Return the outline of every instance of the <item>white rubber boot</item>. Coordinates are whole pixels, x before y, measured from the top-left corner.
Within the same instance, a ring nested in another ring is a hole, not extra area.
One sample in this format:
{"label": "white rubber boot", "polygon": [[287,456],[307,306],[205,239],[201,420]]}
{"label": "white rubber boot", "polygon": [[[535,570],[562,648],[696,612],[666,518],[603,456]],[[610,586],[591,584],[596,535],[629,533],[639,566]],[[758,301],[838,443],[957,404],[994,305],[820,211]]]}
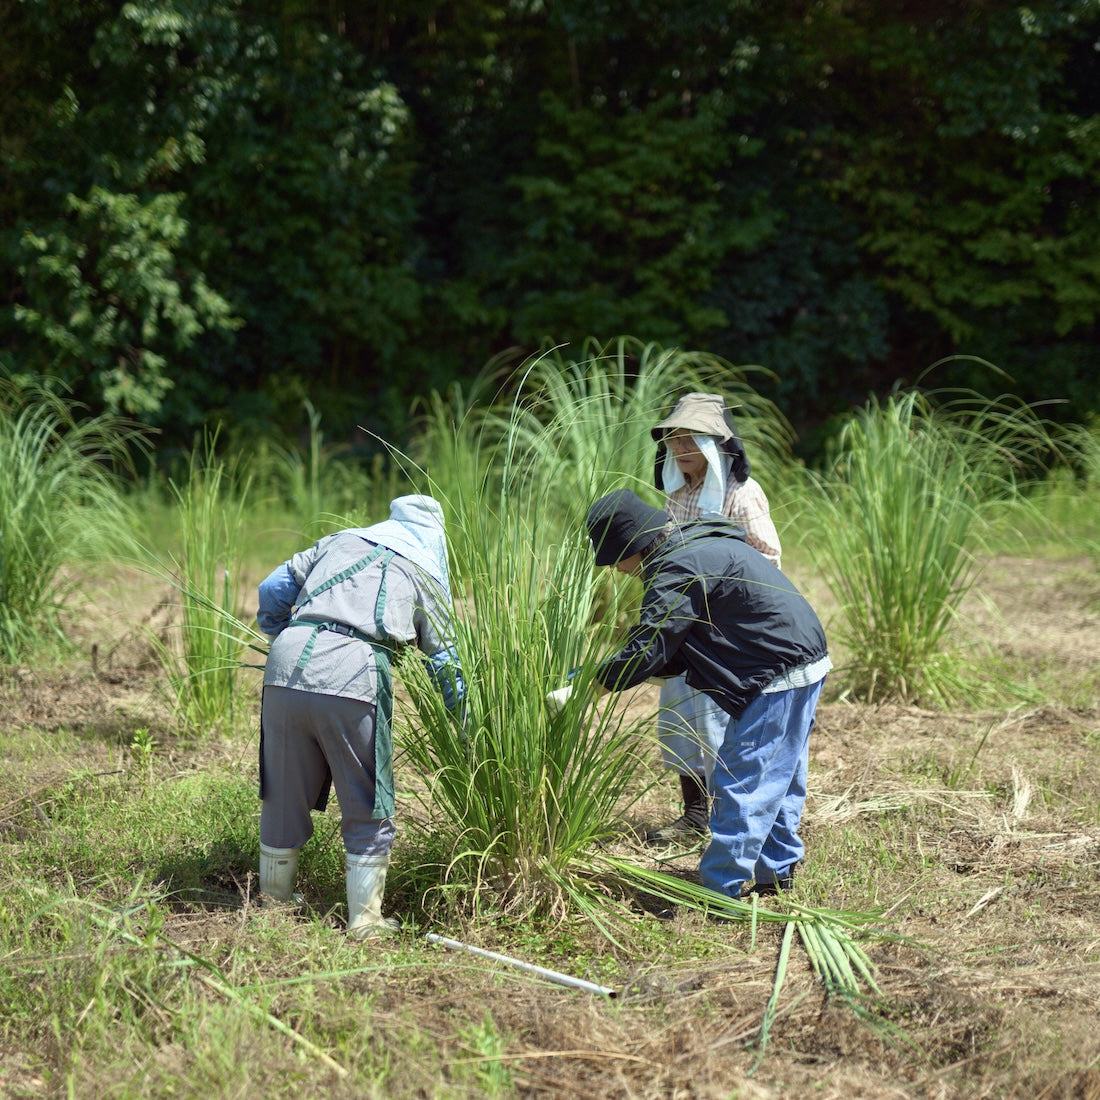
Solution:
{"label": "white rubber boot", "polygon": [[296,906],[301,905],[303,901],[302,895],[294,892],[299,860],[299,848],[274,848],[261,843],[259,862],[259,888],[262,896],[261,903]]}
{"label": "white rubber boot", "polygon": [[380,935],[393,934],[401,929],[398,921],[381,916],[381,907],[389,861],[388,857],[353,856],[348,854],[346,858],[346,879],[348,910],[347,934],[354,940],[365,940]]}

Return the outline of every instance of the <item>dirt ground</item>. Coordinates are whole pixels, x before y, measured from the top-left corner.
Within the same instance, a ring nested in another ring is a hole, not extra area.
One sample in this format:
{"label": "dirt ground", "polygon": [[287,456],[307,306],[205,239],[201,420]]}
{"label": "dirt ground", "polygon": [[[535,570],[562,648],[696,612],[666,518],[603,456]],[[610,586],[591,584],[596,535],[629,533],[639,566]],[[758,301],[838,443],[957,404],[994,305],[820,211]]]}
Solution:
{"label": "dirt ground", "polygon": [[[667,922],[669,945],[657,958],[641,959],[613,1002],[448,956],[372,986],[372,1018],[395,1045],[412,1028],[448,1047],[464,1014],[490,1012],[507,1045],[513,1094],[526,1097],[722,1098],[727,1097],[957,1097],[1100,1098],[1100,697],[1100,581],[1091,559],[1052,561],[1005,557],[989,563],[966,616],[1000,660],[1037,685],[1053,685],[1047,702],[948,712],[895,704],[865,705],[831,697],[821,705],[812,742],[804,903],[839,908],[879,906],[882,924],[922,946],[883,944],[872,949],[887,1015],[898,1030],[892,1041],[823,997],[803,955],[795,953],[767,1056],[758,1067],[747,1043],[757,1034],[774,977],[776,931],[765,929],[755,951],[747,951],[744,930],[709,927],[694,913]],[[69,729],[88,735],[89,756],[71,767],[117,766],[120,735],[149,724],[175,767],[194,766],[193,750],[173,743],[153,688],[157,677],[138,625],[156,624],[165,597],[151,582],[122,578],[104,594],[113,609],[83,620],[83,660],[64,670],[7,669],[0,686],[8,729]],[[240,915],[223,910],[181,912],[169,934],[181,944],[225,943],[240,935]],[[659,784],[639,810],[655,820],[675,812],[673,785]],[[46,755],[27,787],[55,783],[65,763]],[[434,1071],[418,1085],[418,1066],[409,1064],[406,1095],[433,1096]],[[653,701],[641,694],[624,705],[652,707]],[[494,949],[493,929],[482,929],[483,946]],[[328,1096],[354,1095],[335,1081]]]}

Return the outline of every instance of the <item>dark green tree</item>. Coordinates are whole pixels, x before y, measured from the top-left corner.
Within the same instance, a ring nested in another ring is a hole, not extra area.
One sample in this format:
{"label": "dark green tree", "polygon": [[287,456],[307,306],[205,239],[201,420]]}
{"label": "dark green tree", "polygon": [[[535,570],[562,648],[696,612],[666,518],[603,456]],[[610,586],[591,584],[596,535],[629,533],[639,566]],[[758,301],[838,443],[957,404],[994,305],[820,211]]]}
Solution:
{"label": "dark green tree", "polygon": [[240,419],[257,410],[269,420],[283,408],[297,409],[311,382],[366,403],[385,388],[362,380],[382,377],[405,357],[405,331],[418,311],[419,291],[410,271],[411,188],[398,150],[407,114],[393,85],[369,72],[349,45],[306,22],[249,21],[233,0],[201,0],[175,8],[150,0],[121,8],[85,2],[60,7],[28,1],[18,12],[25,37],[43,51],[41,80],[28,97],[46,122],[5,164],[19,182],[35,178],[49,186],[8,213],[5,230],[19,260],[4,344],[17,351],[18,367],[62,378],[82,398],[189,431],[214,410]]}
{"label": "dark green tree", "polygon": [[[1090,403],[1087,361],[1096,366],[1096,324],[1100,301],[1100,261],[1094,244],[1100,221],[1100,136],[1096,116],[1100,71],[1100,6],[1093,0],[1048,0],[1028,6],[991,0],[967,5],[881,2],[816,4],[806,26],[807,69],[818,71],[827,108],[812,139],[820,152],[822,194],[858,219],[863,270],[891,297],[890,353],[885,372],[914,379],[921,369],[942,356],[963,352],[991,359],[1015,376],[1019,393],[1031,400],[1057,396]],[[956,370],[957,381],[973,385],[978,379]]]}
{"label": "dark green tree", "polygon": [[[231,306],[199,270],[182,262],[181,253],[188,232],[178,174],[182,165],[202,158],[201,119],[180,102],[163,115],[157,111],[156,89],[169,75],[158,70],[150,42],[178,38],[183,20],[130,4],[117,18],[108,5],[87,2],[60,6],[26,0],[10,13],[17,40],[36,58],[18,95],[34,125],[24,125],[5,140],[4,167],[19,200],[4,210],[3,232],[14,277],[3,331],[11,367],[59,380],[91,406],[155,419],[171,386],[177,365],[204,331],[231,331],[236,324]],[[128,56],[121,40],[131,34],[135,52]]]}
{"label": "dark green tree", "polygon": [[977,356],[999,364],[1027,398],[1067,396],[1072,416],[1096,409],[1097,203],[1100,0],[976,1],[856,0],[553,0],[390,0],[343,6],[320,0],[140,0],[120,6],[101,0],[0,0],[6,33],[0,37],[0,265],[6,265],[0,355],[15,370],[59,374],[89,404],[133,411],[187,439],[204,418],[228,419],[242,433],[292,421],[308,396],[335,435],[360,423],[391,433],[403,428],[412,398],[477,374],[492,357],[518,359],[546,342],[608,341],[622,333],[771,368],[774,398],[801,431],[960,352],[937,382],[987,383],[966,373]]}

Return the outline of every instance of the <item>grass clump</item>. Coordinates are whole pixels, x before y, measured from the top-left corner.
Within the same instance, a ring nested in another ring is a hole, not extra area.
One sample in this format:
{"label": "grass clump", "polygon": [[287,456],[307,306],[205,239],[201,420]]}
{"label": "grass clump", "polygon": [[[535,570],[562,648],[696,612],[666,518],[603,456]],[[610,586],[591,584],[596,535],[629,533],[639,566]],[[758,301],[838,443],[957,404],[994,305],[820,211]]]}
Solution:
{"label": "grass clump", "polygon": [[267,652],[264,636],[243,621],[245,533],[248,527],[250,480],[216,453],[216,434],[208,436],[191,454],[186,479],[168,483],[177,507],[179,552],[164,559],[147,550],[143,568],[172,585],[179,597],[179,628],[167,637],[154,634],[150,636],[174,710],[188,732],[200,737],[231,730],[237,718],[243,688],[239,675],[248,649]]}
{"label": "grass clump", "polygon": [[539,484],[545,506],[553,506],[559,517],[572,521],[579,505],[623,484],[659,504],[653,482],[655,445],[650,432],[683,394],[694,391],[720,392],[734,411],[735,423],[753,459],[763,470],[773,470],[786,462],[793,433],[776,406],[753,389],[752,376],[759,368],[739,367],[713,355],[623,337],[604,345],[588,339],[575,358],[556,348],[536,357],[516,376],[514,399],[497,407],[487,420],[506,450],[514,472],[523,469]]}
{"label": "grass clump", "polygon": [[133,519],[125,501],[122,476],[130,470],[134,451],[145,445],[138,427],[116,416],[81,417],[81,408],[43,383],[20,382],[0,377],[0,660],[8,663],[23,659],[47,643],[65,647],[65,634],[59,616],[72,594],[78,568],[119,552],[131,536]]}
{"label": "grass clump", "polygon": [[978,559],[993,513],[1009,501],[1021,506],[1020,473],[1051,446],[1051,435],[1030,409],[965,395],[941,402],[918,390],[871,400],[845,423],[831,449],[827,469],[814,479],[800,536],[839,607],[829,632],[843,648],[846,657],[840,675],[850,696],[867,701],[896,700],[944,705],[988,689],[987,679],[968,661],[957,631],[960,605],[978,578]]}
{"label": "grass clump", "polygon": [[[455,624],[469,690],[463,714],[449,712],[415,660],[402,667],[413,708],[402,757],[428,780],[427,808],[434,823],[441,817],[450,834],[448,866],[441,868],[441,886],[447,893],[464,895],[472,905],[562,915],[568,899],[584,904],[592,899],[573,869],[578,856],[613,832],[615,816],[632,784],[639,731],[608,708],[598,709],[592,703],[593,640],[590,635],[593,596],[589,547],[575,534],[562,544],[547,540],[515,493],[503,493],[494,507],[481,507],[454,518],[448,526],[495,531],[493,540],[458,536],[452,583],[464,607]],[[558,716],[549,715],[544,695],[564,682],[572,668],[586,668],[574,678],[575,697]]]}

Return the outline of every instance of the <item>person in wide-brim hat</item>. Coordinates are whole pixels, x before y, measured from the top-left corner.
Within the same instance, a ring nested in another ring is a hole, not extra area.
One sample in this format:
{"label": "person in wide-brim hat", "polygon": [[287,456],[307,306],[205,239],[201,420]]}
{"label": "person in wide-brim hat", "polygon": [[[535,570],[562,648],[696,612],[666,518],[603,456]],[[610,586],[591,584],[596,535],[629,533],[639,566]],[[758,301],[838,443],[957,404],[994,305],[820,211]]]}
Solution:
{"label": "person in wide-brim hat", "polygon": [[[778,567],[782,550],[764,489],[751,476],[750,462],[724,397],[716,393],[691,392],[681,397],[671,411],[650,430],[657,445],[654,474],[654,485],[665,493],[665,510],[676,523],[685,523],[707,515],[723,516],[742,526],[748,543]],[[726,715],[708,697],[689,688],[682,677],[674,677],[662,686],[657,728],[664,766],[679,775],[684,810],[676,820],[647,832],[647,842],[657,846],[707,835],[709,802],[707,786],[726,725]]]}

